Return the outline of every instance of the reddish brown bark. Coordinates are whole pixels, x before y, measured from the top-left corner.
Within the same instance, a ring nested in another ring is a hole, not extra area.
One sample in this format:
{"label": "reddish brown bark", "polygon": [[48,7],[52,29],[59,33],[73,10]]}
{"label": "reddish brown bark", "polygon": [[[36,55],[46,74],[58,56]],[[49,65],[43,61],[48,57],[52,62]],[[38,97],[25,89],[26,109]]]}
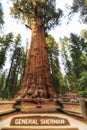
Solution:
{"label": "reddish brown bark", "polygon": [[30,49],[29,54],[30,52],[29,56],[25,71],[25,75],[21,85],[21,88],[17,94],[18,94],[18,98],[22,98],[29,99],[31,97],[35,98],[37,97],[50,98],[54,98],[56,95],[53,85],[50,72],[49,68],[48,57],[46,49],[45,32],[43,26],[42,27],[41,22],[39,23],[40,22],[36,23],[34,20],[34,23],[32,25],[32,37]]}

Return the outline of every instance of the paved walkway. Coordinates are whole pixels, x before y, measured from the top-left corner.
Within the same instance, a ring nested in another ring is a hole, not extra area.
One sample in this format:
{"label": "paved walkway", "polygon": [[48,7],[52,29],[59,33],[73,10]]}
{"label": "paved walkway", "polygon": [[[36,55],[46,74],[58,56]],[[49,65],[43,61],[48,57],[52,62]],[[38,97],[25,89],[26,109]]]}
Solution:
{"label": "paved walkway", "polygon": [[[87,122],[83,121],[84,120],[79,120],[71,116],[64,114],[58,113],[60,114],[27,114],[28,117],[29,116],[52,116],[50,117],[54,116],[57,117],[64,118],[68,119],[71,125],[71,126],[75,126],[76,127],[80,129],[78,130],[87,130]],[[12,116],[4,120],[0,121],[0,130],[1,130],[1,128],[5,126],[9,126],[10,124],[11,119],[16,116],[15,114],[14,116]],[[25,116],[26,114],[20,114],[20,116]],[[19,115],[17,115],[17,116],[18,116]]]}

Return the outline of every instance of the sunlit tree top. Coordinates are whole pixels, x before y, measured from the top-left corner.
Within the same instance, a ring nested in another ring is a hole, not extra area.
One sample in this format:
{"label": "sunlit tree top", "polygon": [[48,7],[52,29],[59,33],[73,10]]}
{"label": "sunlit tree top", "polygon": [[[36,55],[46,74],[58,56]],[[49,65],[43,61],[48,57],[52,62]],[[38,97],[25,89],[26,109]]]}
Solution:
{"label": "sunlit tree top", "polygon": [[40,22],[38,21],[42,21],[40,23],[42,22],[41,26],[44,26],[46,30],[47,28],[48,30],[52,28],[50,27],[54,27],[54,26],[59,24],[60,20],[60,18],[62,15],[62,11],[59,9],[56,10],[56,1],[54,0],[11,0],[13,4],[13,7],[11,8],[11,12],[15,17],[23,20],[30,26],[32,25],[32,21],[34,20]]}

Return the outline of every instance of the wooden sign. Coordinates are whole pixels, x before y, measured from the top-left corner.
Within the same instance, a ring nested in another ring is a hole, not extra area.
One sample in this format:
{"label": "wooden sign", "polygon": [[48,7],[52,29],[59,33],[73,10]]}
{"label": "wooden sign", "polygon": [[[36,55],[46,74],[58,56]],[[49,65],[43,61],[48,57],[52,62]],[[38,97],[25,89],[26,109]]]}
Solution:
{"label": "wooden sign", "polygon": [[79,129],[73,126],[71,126],[68,120],[64,118],[62,118],[51,116],[18,116],[20,117],[16,117],[12,118],[10,125],[10,126],[3,127],[1,130],[79,130]]}
{"label": "wooden sign", "polygon": [[69,121],[67,119],[55,117],[52,117],[48,116],[50,117],[46,116],[21,116],[23,117],[19,116],[21,117],[14,117],[11,122],[10,126],[27,126],[34,125],[32,126],[36,125],[34,126],[41,125],[47,125],[45,126],[52,125],[58,125],[59,126],[70,125]]}

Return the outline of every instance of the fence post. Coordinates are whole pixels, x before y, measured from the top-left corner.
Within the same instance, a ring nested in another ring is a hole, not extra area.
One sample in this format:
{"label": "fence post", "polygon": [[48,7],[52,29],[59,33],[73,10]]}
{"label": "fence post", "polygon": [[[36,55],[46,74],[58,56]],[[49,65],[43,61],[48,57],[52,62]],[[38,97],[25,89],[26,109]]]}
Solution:
{"label": "fence post", "polygon": [[87,103],[86,99],[80,98],[79,97],[79,101],[81,108],[84,119],[87,120]]}

